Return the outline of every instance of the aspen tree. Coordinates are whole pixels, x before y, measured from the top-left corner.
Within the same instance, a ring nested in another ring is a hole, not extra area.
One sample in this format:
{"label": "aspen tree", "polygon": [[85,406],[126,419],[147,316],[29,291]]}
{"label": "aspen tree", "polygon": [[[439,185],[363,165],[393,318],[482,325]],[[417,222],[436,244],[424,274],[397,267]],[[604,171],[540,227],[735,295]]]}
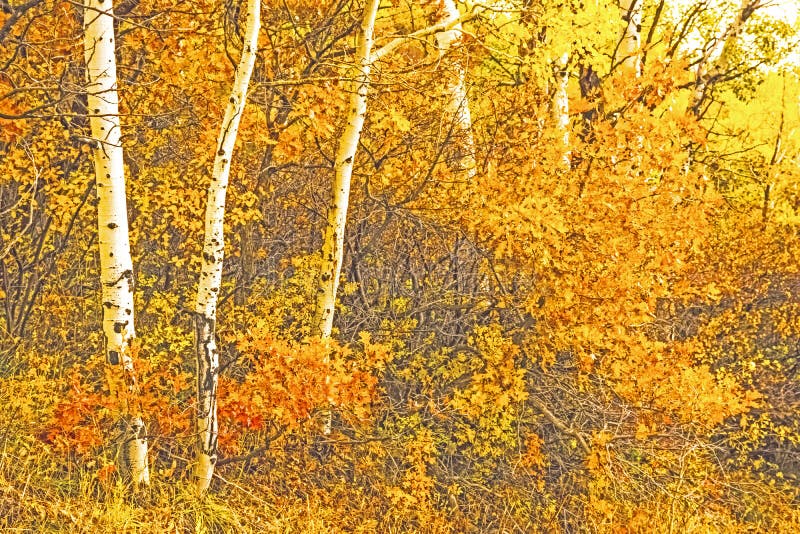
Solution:
{"label": "aspen tree", "polygon": [[349,92],[350,96],[346,125],[335,156],[335,174],[332,186],[332,192],[321,252],[322,260],[317,288],[316,305],[311,333],[324,339],[330,338],[335,310],[336,297],[343,256],[344,240],[351,178],[355,155],[367,110],[367,97],[370,80],[370,70],[372,65],[410,39],[416,39],[448,30],[477,16],[474,12],[448,19],[432,26],[417,31],[405,36],[394,38],[371,54],[375,19],[380,2],[369,0],[365,7],[356,49],[356,73]]}
{"label": "aspen tree", "polygon": [[[571,50],[575,44],[571,42],[568,46],[559,49],[553,56],[560,52],[557,57],[551,62],[551,66],[553,75],[552,80],[548,79],[543,86],[544,91],[550,96],[549,107],[549,115],[556,132],[561,151],[560,166],[562,170],[569,170],[571,166],[570,142],[571,134],[569,114],[569,101],[568,96],[569,74],[568,68]],[[561,40],[556,36],[560,33],[555,27],[544,26],[536,39],[541,45],[547,42],[551,45]],[[564,15],[565,3],[560,3],[554,6],[555,10],[550,16],[560,20]],[[521,20],[532,27],[536,25],[533,20],[526,20],[530,15]],[[528,46],[536,46],[535,41],[531,40]],[[570,41],[572,37],[564,37]]]}
{"label": "aspen tree", "polygon": [[367,98],[370,79],[370,69],[374,59],[371,54],[375,21],[380,0],[368,0],[364,10],[356,50],[356,72],[352,83],[347,111],[346,125],[335,156],[335,175],[332,187],[332,194],[322,246],[322,261],[317,292],[315,317],[312,333],[324,339],[330,338],[332,329],[337,291],[343,257],[344,237],[349,200],[350,186],[354,161],[367,110]]}
{"label": "aspen tree", "polygon": [[641,12],[643,0],[620,0],[619,5],[622,12],[622,17],[626,24],[620,44],[618,48],[619,55],[622,57],[621,64],[622,71],[629,76],[638,77],[641,75],[640,42],[641,44]]}
{"label": "aspen tree", "polygon": [[202,257],[202,264],[195,309],[195,347],[197,366],[197,377],[196,440],[197,456],[194,471],[195,483],[199,492],[205,492],[209,487],[217,459],[218,424],[217,415],[217,389],[219,368],[217,347],[215,339],[216,311],[224,261],[224,227],[225,205],[231,160],[240,121],[246,102],[247,91],[256,59],[258,34],[260,26],[260,0],[248,0],[246,28],[242,53],[220,130],[211,181],[209,185],[205,216],[205,233]]}
{"label": "aspen tree", "polygon": [[[641,11],[644,0],[620,0],[619,6],[623,12],[623,19],[626,24],[618,50],[622,56],[620,67],[623,75],[632,78],[639,78],[641,74]],[[638,134],[637,139],[637,146],[640,150],[644,142],[644,136]]]}
{"label": "aspen tree", "polygon": [[[709,93],[721,76],[725,75],[729,68],[730,55],[738,37],[742,32],[747,21],[756,9],[763,6],[761,0],[742,0],[740,8],[735,19],[716,37],[704,48],[700,60],[698,61],[694,89],[686,113],[701,118],[704,113],[701,109]],[[683,171],[688,173],[695,159],[695,146],[689,146],[688,155]]]}
{"label": "aspen tree", "polygon": [[[374,60],[371,54],[375,21],[380,0],[369,0],[364,8],[356,49],[356,73],[350,88],[350,98],[348,103],[345,128],[335,155],[335,172],[328,212],[327,224],[323,235],[322,260],[317,289],[316,307],[312,327],[312,334],[319,335],[324,341],[331,337],[338,284],[341,271],[344,249],[344,240],[352,172],[356,153],[366,115],[371,66]],[[330,434],[332,421],[330,411],[325,416],[323,433]],[[330,377],[326,377],[327,383]]]}
{"label": "aspen tree", "polygon": [[564,169],[568,170],[571,166],[571,156],[569,148],[570,142],[570,128],[568,90],[569,74],[567,69],[569,58],[569,53],[564,53],[559,59],[556,66],[555,88],[551,104],[551,115],[557,129],[560,134],[563,153],[561,163]]}
{"label": "aspen tree", "polygon": [[[369,0],[364,8],[356,49],[355,75],[349,90],[350,98],[348,103],[345,128],[335,155],[335,170],[331,196],[321,252],[321,266],[318,280],[315,310],[311,332],[324,340],[331,337],[337,293],[344,251],[344,241],[351,180],[354,161],[367,110],[367,99],[372,65],[408,40],[446,31],[466,20],[473,18],[473,13],[445,21],[402,37],[394,38],[372,54],[372,47],[375,21],[380,0]],[[324,432],[329,434],[331,427],[330,412],[325,421]]]}
{"label": "aspen tree", "polygon": [[[446,108],[449,120],[455,121],[455,130],[459,135],[459,140],[462,144],[461,155],[457,164],[460,168],[466,171],[467,178],[471,181],[475,176],[476,170],[474,137],[472,131],[472,122],[466,85],[466,67],[464,59],[455,59],[453,63],[456,73],[455,78],[447,86],[447,103]],[[462,25],[460,21],[460,14],[453,0],[439,0],[436,23],[446,25],[449,29],[436,33],[436,39],[440,61],[453,48],[459,45],[463,36]]]}
{"label": "aspen tree", "polygon": [[[739,10],[735,19],[716,37],[704,48],[702,55],[697,65],[697,70],[695,86],[688,112],[696,116],[701,116],[701,108],[709,90],[717,81],[720,77],[725,75],[730,67],[730,56],[738,38],[741,34],[747,21],[757,9],[764,5],[762,0],[742,0]],[[716,56],[716,60],[711,59]]]}
{"label": "aspen tree", "polygon": [[128,226],[125,178],[118,103],[113,4],[113,0],[86,0],[84,7],[84,40],[87,81],[87,96],[91,130],[98,201],[98,235],[102,289],[103,329],[107,362],[112,367],[121,366],[125,392],[121,392],[113,379],[110,387],[123,397],[123,429],[118,460],[120,471],[129,476],[135,484],[149,484],[146,429],[138,407],[134,406],[138,389],[131,353],[131,342],[135,338],[133,292],[134,285]]}

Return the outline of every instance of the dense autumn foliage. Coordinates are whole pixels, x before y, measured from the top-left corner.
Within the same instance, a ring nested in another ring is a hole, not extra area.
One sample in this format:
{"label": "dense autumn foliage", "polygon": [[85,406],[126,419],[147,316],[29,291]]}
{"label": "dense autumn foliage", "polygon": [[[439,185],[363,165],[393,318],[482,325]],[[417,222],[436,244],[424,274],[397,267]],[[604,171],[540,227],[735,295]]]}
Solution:
{"label": "dense autumn foliage", "polygon": [[[263,0],[257,55],[230,167],[225,220],[225,259],[215,327],[220,369],[218,459],[209,494],[197,495],[191,482],[195,442],[194,303],[203,256],[204,212],[223,117],[244,43],[246,1],[125,0],[115,5],[116,61],[133,267],[136,337],[131,348],[138,384],[134,390],[105,359],[94,150],[100,150],[88,127],[83,5],[60,0],[0,0],[0,528],[48,532],[800,532],[800,82],[797,11],[793,1],[519,0],[475,2],[384,0],[378,5],[371,65],[364,121],[354,159],[333,334],[321,337],[314,327],[326,220],[339,143],[347,131],[364,3],[356,0]],[[134,406],[147,424],[151,484],[135,488],[117,468],[122,416]]]}

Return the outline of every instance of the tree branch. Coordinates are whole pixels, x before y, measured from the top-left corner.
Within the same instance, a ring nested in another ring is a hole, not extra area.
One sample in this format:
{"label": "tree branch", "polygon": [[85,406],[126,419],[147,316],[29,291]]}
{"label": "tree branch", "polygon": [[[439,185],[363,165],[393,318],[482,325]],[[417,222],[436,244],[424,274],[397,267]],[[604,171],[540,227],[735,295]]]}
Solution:
{"label": "tree branch", "polygon": [[379,49],[372,53],[369,59],[369,63],[373,63],[381,59],[409,40],[422,38],[432,34],[447,31],[460,24],[471,20],[477,18],[478,14],[473,11],[465,14],[455,19],[443,22],[417,31],[407,35],[395,38]]}

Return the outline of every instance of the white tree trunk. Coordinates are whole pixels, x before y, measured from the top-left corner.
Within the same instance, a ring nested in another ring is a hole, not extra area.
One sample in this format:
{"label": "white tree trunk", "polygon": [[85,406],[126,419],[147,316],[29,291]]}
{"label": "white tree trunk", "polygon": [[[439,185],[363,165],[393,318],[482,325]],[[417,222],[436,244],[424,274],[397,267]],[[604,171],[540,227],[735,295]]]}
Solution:
{"label": "white tree trunk", "polygon": [[[762,0],[742,0],[736,19],[713,40],[706,47],[697,65],[697,71],[695,88],[689,108],[690,113],[696,116],[700,115],[700,109],[705,98],[708,90],[716,81],[719,76],[725,74],[730,68],[730,55],[738,37],[742,32],[747,21],[755,10],[763,6]],[[711,59],[719,52],[716,60]]]}
{"label": "white tree trunk", "polygon": [[[324,340],[331,338],[335,307],[344,249],[344,241],[351,180],[354,161],[367,110],[367,98],[370,81],[370,72],[372,65],[411,38],[421,38],[434,33],[447,31],[457,24],[475,17],[473,13],[393,39],[372,54],[374,27],[380,0],[367,0],[364,9],[356,49],[354,81],[349,89],[350,97],[347,110],[346,123],[335,157],[334,170],[335,174],[321,252],[321,264],[317,287],[316,303],[311,332]],[[328,412],[324,426],[324,433],[331,433],[331,418]]]}
{"label": "white tree trunk", "polygon": [[194,472],[196,487],[200,493],[207,491],[212,479],[217,458],[218,422],[217,417],[218,354],[215,339],[216,311],[219,291],[221,283],[224,257],[224,227],[225,205],[231,160],[240,121],[246,102],[247,91],[256,59],[258,35],[260,24],[260,0],[248,0],[246,28],[242,53],[219,134],[211,182],[208,191],[205,219],[205,233],[201,269],[195,311],[195,348],[197,364],[196,461]]}
{"label": "white tree trunk", "polygon": [[371,53],[375,20],[380,0],[368,0],[364,10],[356,51],[356,73],[347,110],[347,122],[335,156],[335,176],[332,187],[332,194],[322,248],[322,262],[318,284],[315,316],[312,333],[324,339],[330,338],[332,329],[338,285],[343,257],[344,237],[349,199],[351,178],[356,151],[365,119],[367,107],[367,97],[370,80],[370,70],[373,60]]}
{"label": "white tree trunk", "polygon": [[[380,0],[368,0],[364,9],[356,52],[356,71],[350,93],[346,125],[335,156],[335,176],[332,188],[332,197],[328,212],[327,225],[323,236],[322,261],[316,299],[316,310],[311,333],[327,339],[331,335],[338,284],[343,256],[344,235],[349,199],[350,184],[355,155],[366,115],[371,66],[376,62],[410,39],[423,37],[440,32],[445,33],[461,23],[475,17],[474,12],[459,17],[456,10],[454,18],[404,36],[395,38],[372,54],[372,46],[375,20]],[[469,117],[467,108],[466,116],[462,111],[461,117]],[[465,107],[459,103],[459,108]]]}
{"label": "white tree trunk", "polygon": [[641,38],[641,12],[643,0],[619,0],[619,5],[626,25],[619,48],[619,55],[622,57],[621,64],[622,71],[629,76],[638,77],[641,75],[641,62],[640,58]]}
{"label": "white tree trunk", "polygon": [[[456,70],[456,77],[450,80],[448,87],[447,119],[454,122],[453,132],[456,133],[456,142],[461,145],[458,161],[455,162],[458,168],[465,170],[467,178],[471,181],[475,176],[476,170],[474,137],[472,131],[472,122],[466,86],[466,66],[463,59],[455,59],[452,63]],[[461,42],[463,34],[460,14],[453,0],[439,0],[438,13],[436,24],[446,26],[450,29],[436,33],[436,38],[440,61],[445,54]]]}
{"label": "white tree trunk", "polygon": [[[124,383],[131,392],[126,398],[135,398],[137,385],[130,349],[131,340],[135,337],[133,294],[134,283],[129,241],[123,156],[119,118],[112,0],[86,0],[84,7],[84,40],[87,75],[87,94],[93,145],[98,203],[98,234],[102,289],[103,323],[107,361],[110,366],[121,366]],[[126,402],[123,420],[124,429],[118,460],[120,471],[129,476],[135,484],[149,484],[146,431],[139,409]]]}
{"label": "white tree trunk", "polygon": [[563,154],[560,162],[565,170],[569,170],[571,166],[570,141],[570,128],[568,90],[569,74],[567,68],[568,68],[569,54],[566,53],[562,55],[557,64],[557,68],[555,89],[551,105],[551,113],[553,121],[560,135]]}

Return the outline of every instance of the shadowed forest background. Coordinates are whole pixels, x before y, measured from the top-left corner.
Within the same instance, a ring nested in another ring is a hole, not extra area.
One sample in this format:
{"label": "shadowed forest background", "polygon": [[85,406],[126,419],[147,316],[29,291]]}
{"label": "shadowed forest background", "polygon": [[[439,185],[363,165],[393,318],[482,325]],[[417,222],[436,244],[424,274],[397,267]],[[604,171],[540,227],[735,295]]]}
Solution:
{"label": "shadowed forest background", "polygon": [[[101,51],[86,44],[110,1],[0,0],[0,529],[40,532],[582,532],[615,533],[800,532],[800,77],[797,8],[791,0],[510,0],[504,1],[392,0],[123,0],[106,13],[117,86],[94,93],[88,65]],[[103,223],[99,161],[121,147],[132,268],[104,282],[98,225],[119,231],[119,223]],[[115,362],[105,291],[125,278],[133,292],[132,320],[111,325],[126,338]],[[222,165],[230,165],[224,224],[224,264],[204,216]],[[138,468],[128,459],[131,425],[144,446],[149,483],[135,484]],[[198,310],[205,266],[218,267],[222,282],[208,290],[216,316]],[[245,100],[230,91],[247,51],[255,56]],[[118,144],[98,139],[93,126],[112,119],[120,121]],[[349,207],[330,197],[351,164]],[[210,488],[197,482],[196,460],[204,454],[211,463]],[[248,45],[249,8],[261,14],[256,47]],[[233,151],[221,149],[232,116],[240,121]],[[343,238],[340,277],[332,269],[334,240]],[[119,96],[119,113],[99,112],[112,90]],[[346,226],[334,228],[330,214],[347,209]],[[363,103],[363,130],[352,126]],[[329,289],[336,305],[322,310]]]}

